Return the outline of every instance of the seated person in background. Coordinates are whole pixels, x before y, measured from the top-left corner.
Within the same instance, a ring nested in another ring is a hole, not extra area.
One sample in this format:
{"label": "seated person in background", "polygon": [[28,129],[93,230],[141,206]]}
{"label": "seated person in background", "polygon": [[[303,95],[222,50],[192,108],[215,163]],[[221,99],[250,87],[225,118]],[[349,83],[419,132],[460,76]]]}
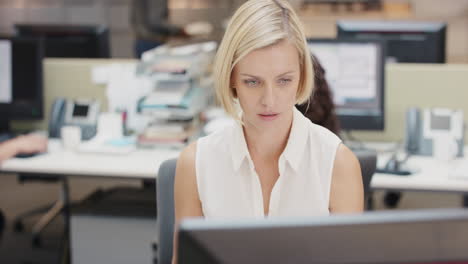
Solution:
{"label": "seated person in background", "polygon": [[137,58],[141,58],[142,53],[165,43],[169,37],[187,37],[187,34],[183,28],[169,23],[168,20],[169,15],[168,0],[131,0],[130,17],[130,22],[135,35],[135,55]]}
{"label": "seated person in background", "polygon": [[[233,16],[218,50],[214,66],[215,87],[217,98],[225,110],[239,122],[199,139],[182,151],[177,163],[175,182],[175,210],[176,226],[180,220],[190,217],[223,218],[317,216],[333,213],[357,213],[363,210],[363,190],[360,166],[356,157],[341,141],[338,137],[327,129],[313,123],[295,108],[295,104],[303,104],[311,97],[314,77],[311,59],[303,28],[298,17],[288,2],[283,0],[251,0],[243,4]],[[175,232],[175,245],[173,249],[177,249],[177,232]],[[238,112],[236,106],[240,106],[242,112]]]}
{"label": "seated person in background", "polygon": [[312,61],[314,72],[314,91],[309,101],[301,105],[296,106],[298,110],[315,124],[325,127],[339,137],[340,129],[339,121],[336,115],[332,92],[330,89],[325,76],[325,71],[316,57],[312,55]]}
{"label": "seated person in background", "polygon": [[33,134],[26,135],[22,135],[17,137],[0,143],[0,162],[11,158],[17,155],[22,154],[31,154],[43,152],[47,151],[47,138],[39,135]]}

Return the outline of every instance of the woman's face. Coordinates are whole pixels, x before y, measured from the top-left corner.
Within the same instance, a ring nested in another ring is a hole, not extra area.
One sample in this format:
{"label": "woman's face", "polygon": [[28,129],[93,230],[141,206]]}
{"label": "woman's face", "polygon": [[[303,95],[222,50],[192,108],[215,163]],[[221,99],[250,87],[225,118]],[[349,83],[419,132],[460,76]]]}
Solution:
{"label": "woman's face", "polygon": [[278,126],[289,126],[292,119],[292,111],[295,104],[300,78],[300,65],[298,52],[295,46],[290,42],[284,40],[274,45],[256,50],[248,54],[234,67],[232,75],[232,82],[235,89],[241,106],[243,111],[243,121],[246,126],[251,126],[262,129],[267,128],[278,128]]}

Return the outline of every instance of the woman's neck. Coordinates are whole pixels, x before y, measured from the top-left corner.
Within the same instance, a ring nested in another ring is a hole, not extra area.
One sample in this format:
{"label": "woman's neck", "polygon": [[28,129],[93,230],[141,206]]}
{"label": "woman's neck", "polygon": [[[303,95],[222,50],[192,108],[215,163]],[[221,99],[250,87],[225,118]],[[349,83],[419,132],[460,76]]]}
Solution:
{"label": "woman's neck", "polygon": [[243,129],[248,149],[251,156],[265,160],[278,160],[280,156],[284,150],[287,144],[290,132],[292,126],[292,122],[293,118],[291,116],[287,125],[281,127],[277,127],[273,130],[262,130],[249,124],[244,124]]}

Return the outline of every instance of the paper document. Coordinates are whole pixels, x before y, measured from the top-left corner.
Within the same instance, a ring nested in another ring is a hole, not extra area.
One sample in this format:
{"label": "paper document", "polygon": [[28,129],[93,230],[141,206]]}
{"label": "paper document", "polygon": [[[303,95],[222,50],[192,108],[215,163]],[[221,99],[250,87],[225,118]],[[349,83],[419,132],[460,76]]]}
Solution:
{"label": "paper document", "polygon": [[463,160],[450,172],[449,176],[453,178],[464,179],[468,180],[468,160]]}
{"label": "paper document", "polygon": [[190,82],[178,82],[160,81],[157,86],[156,90],[148,96],[146,97],[145,104],[152,105],[180,105],[184,97],[187,93],[190,88]]}
{"label": "paper document", "polygon": [[122,119],[121,114],[117,113],[102,113],[99,117],[96,136],[90,140],[81,144],[78,148],[79,152],[95,153],[116,154],[126,154],[131,152],[136,149],[135,144],[121,144],[126,142],[123,136]]}
{"label": "paper document", "polygon": [[116,139],[104,141],[96,140],[90,140],[89,142],[83,143],[77,148],[79,152],[87,153],[106,154],[128,154],[136,150],[136,146],[135,143],[131,144],[116,144],[111,142],[120,142],[124,141],[124,137],[120,139]]}
{"label": "paper document", "polygon": [[108,66],[108,83],[106,93],[108,101],[108,110],[111,112],[115,112],[121,110],[127,110],[127,128],[131,130],[140,130],[147,125],[145,118],[138,114],[137,111],[138,100],[151,92],[153,83],[146,78],[138,77],[136,75],[136,63],[129,63],[127,64],[112,64]]}
{"label": "paper document", "polygon": [[97,66],[92,68],[92,72],[91,75],[93,83],[98,84],[107,84],[109,80],[109,75],[110,69],[108,65],[105,65],[101,66]]}

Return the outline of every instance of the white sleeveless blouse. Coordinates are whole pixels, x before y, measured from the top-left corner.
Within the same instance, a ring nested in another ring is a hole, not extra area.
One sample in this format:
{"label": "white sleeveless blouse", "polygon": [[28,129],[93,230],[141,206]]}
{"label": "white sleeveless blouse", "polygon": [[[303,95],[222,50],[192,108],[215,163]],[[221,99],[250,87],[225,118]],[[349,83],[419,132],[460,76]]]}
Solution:
{"label": "white sleeveless blouse", "polygon": [[[341,141],[335,134],[324,128],[313,123],[294,108],[293,122],[287,144],[279,159],[279,177],[272,190],[268,213],[269,217],[287,216],[294,217],[328,215],[331,180],[336,151]],[[260,182],[247,147],[242,127],[236,121],[236,124],[202,138],[198,139],[196,154],[196,174],[199,197],[201,201],[203,213],[206,218],[244,218],[249,217],[260,218],[264,217],[263,198]]]}

